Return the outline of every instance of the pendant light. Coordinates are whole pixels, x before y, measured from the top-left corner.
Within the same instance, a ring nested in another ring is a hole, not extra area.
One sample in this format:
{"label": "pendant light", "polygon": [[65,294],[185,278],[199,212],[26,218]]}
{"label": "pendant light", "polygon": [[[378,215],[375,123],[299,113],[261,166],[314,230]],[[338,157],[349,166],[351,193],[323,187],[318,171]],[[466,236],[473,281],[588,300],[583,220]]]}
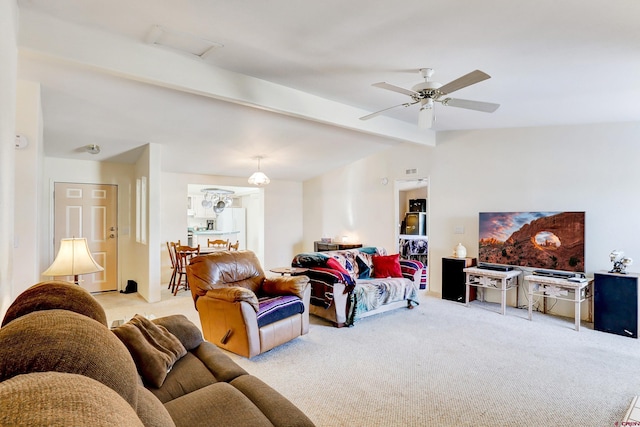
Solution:
{"label": "pendant light", "polygon": [[263,157],[259,156],[254,158],[258,160],[258,171],[255,172],[249,177],[248,182],[249,184],[254,185],[260,187],[260,186],[264,186],[270,183],[270,179],[262,172],[260,170],[260,161]]}

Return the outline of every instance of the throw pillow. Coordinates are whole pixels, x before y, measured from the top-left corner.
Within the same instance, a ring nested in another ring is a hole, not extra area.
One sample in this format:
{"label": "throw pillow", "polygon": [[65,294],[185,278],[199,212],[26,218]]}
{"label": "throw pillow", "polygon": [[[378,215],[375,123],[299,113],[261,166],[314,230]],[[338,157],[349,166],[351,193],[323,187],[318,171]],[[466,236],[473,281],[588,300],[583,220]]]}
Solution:
{"label": "throw pillow", "polygon": [[167,375],[177,360],[186,355],[187,351],[177,337],[170,333],[163,326],[157,325],[137,313],[130,321],[114,329],[115,334],[125,345],[129,351],[143,379],[149,384],[157,388],[161,387]]}
{"label": "throw pillow", "polygon": [[394,255],[378,256],[373,256],[373,277],[376,278],[388,278],[386,277],[402,278],[402,272],[401,267],[399,261],[399,253]]}

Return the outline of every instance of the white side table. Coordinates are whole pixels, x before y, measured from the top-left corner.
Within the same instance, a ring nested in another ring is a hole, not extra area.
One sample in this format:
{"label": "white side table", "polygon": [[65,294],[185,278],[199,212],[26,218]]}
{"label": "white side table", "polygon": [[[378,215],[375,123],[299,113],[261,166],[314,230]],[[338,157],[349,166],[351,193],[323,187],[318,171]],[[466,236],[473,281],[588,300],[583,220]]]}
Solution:
{"label": "white side table", "polygon": [[506,310],[506,291],[515,288],[517,291],[518,281],[518,277],[522,272],[518,270],[504,271],[499,271],[487,269],[483,269],[476,267],[470,267],[463,270],[466,274],[466,289],[465,304],[469,306],[469,300],[470,286],[474,286],[480,289],[496,289],[501,291],[501,314],[505,316]]}
{"label": "white side table", "polygon": [[[575,306],[574,319],[575,317],[575,330],[579,332],[581,315],[581,303],[590,297],[591,293],[589,290],[594,280],[588,277],[585,282],[572,282],[565,279],[544,276],[532,275],[528,275],[523,278],[528,282],[528,304],[529,320],[532,320],[532,314],[533,296],[540,296],[544,298],[552,297],[561,300],[570,301],[574,302]],[[591,307],[589,313],[589,321],[591,321]]]}

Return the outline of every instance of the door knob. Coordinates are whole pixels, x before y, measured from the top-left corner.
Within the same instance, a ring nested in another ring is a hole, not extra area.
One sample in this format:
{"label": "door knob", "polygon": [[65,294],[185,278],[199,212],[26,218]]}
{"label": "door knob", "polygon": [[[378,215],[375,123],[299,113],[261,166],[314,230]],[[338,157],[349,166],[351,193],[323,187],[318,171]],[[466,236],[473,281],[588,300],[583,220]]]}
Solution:
{"label": "door knob", "polygon": [[113,233],[111,233],[109,237],[111,238],[115,238],[115,234]]}

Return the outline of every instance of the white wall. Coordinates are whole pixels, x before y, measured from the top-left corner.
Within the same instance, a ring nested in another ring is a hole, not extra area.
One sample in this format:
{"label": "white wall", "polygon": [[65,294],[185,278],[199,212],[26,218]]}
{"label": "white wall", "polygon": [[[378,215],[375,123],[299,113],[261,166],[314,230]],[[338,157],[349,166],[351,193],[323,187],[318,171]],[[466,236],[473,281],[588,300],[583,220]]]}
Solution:
{"label": "white wall", "polygon": [[[430,183],[430,221],[431,291],[441,292],[441,258],[451,255],[454,246],[460,241],[468,249],[468,256],[477,257],[478,213],[482,211],[586,211],[586,256],[585,263],[588,276],[595,271],[611,269],[608,253],[615,248],[621,248],[632,258],[640,258],[640,236],[637,225],[637,212],[640,208],[639,190],[640,170],[638,163],[640,156],[640,123],[611,124],[454,132],[439,133]],[[559,303],[558,311],[572,316],[572,308]],[[454,226],[463,226],[465,231],[463,235],[453,233]],[[520,303],[526,301],[521,294]]]}
{"label": "white wall", "polygon": [[14,287],[13,293],[15,297],[40,280],[40,272],[38,264],[34,262],[34,254],[40,254],[40,245],[45,245],[48,240],[39,232],[41,223],[42,184],[41,175],[43,156],[42,141],[43,129],[40,87],[39,83],[24,81],[18,81],[16,97],[16,133],[27,138],[28,143],[26,147],[15,151],[15,199],[14,206],[16,214],[14,221],[14,275],[13,279]]}
{"label": "white wall", "polygon": [[[393,212],[395,208],[392,185],[380,186],[380,178],[386,175],[391,179],[403,178],[405,169],[417,166],[419,174],[429,178],[429,207],[430,293],[441,294],[441,259],[452,254],[454,246],[459,242],[466,246],[469,256],[477,257],[478,213],[482,211],[586,211],[586,260],[587,274],[612,268],[608,255],[613,248],[623,249],[627,255],[640,261],[640,234],[637,224],[637,214],[640,210],[639,186],[640,180],[640,122],[556,127],[442,132],[438,136],[435,149],[405,146],[388,150],[306,182],[304,186],[304,210],[305,250],[312,250],[313,241],[325,235],[330,237],[353,233],[365,244],[395,248]],[[569,304],[558,303],[555,308],[557,314],[573,316],[573,307]],[[454,234],[454,227],[464,226],[464,234]],[[487,294],[488,299],[498,301],[497,296]],[[515,297],[511,294],[508,301],[515,305]],[[520,291],[520,304],[527,300]],[[631,266],[630,270],[640,271],[640,266]]]}
{"label": "white wall", "polygon": [[18,24],[18,9],[15,0],[0,2],[0,65],[0,119],[0,316],[3,316],[11,301],[12,301],[14,228],[14,184],[15,180],[14,171],[15,147],[14,149],[15,133],[16,104],[17,60],[17,49],[16,45]]}
{"label": "white wall", "polygon": [[[389,253],[397,251],[396,230],[396,218],[397,202],[393,180],[400,179],[428,178],[428,166],[433,148],[409,144],[403,144],[389,149],[320,176],[304,182],[304,251],[312,251],[314,241],[324,237],[339,238],[346,235],[353,241],[366,245],[385,247]],[[417,173],[409,175],[404,172],[408,169],[417,169]],[[381,180],[388,177],[388,184],[384,186]]]}

